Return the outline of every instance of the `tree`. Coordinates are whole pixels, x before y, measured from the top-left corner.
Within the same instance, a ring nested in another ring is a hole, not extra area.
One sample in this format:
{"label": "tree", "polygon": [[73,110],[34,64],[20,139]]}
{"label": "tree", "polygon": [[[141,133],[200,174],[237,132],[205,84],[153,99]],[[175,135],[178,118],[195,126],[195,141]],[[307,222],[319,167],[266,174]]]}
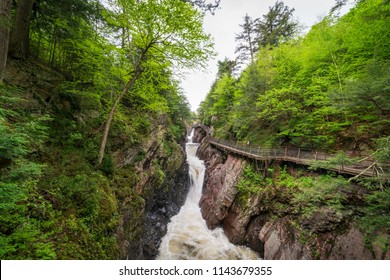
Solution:
{"label": "tree", "polygon": [[107,120],[105,126],[98,159],[98,164],[101,164],[103,159],[110,127],[116,110],[122,99],[134,86],[146,68],[152,64],[166,63],[171,66],[179,65],[184,67],[193,68],[202,65],[212,53],[211,44],[208,36],[203,33],[201,13],[191,7],[191,5],[179,0],[168,0],[164,1],[152,0],[147,1],[123,0],[119,0],[118,3],[126,15],[126,20],[123,24],[127,25],[130,38],[127,54],[132,64],[132,70],[127,82],[113,103]]}
{"label": "tree", "polygon": [[225,73],[221,78],[216,81],[215,85],[210,92],[212,99],[212,105],[210,109],[210,113],[212,117],[211,121],[214,128],[217,136],[230,137],[230,122],[231,114],[234,102],[234,97],[236,89],[236,79],[230,76],[229,73]]}
{"label": "tree", "polygon": [[[96,2],[81,0],[67,0],[58,5],[58,1],[52,0],[42,0],[34,2],[30,31],[31,54],[47,62],[52,66],[71,72],[70,67],[77,65],[82,56],[86,54],[81,51],[85,46],[88,49],[95,49],[84,41],[88,39],[96,43],[100,41],[97,28],[104,26],[101,13],[105,12],[105,8]],[[94,69],[94,64],[90,66]]]}
{"label": "tree", "polygon": [[206,11],[210,11],[213,15],[215,11],[219,6],[221,0],[215,0],[211,2],[210,2],[206,0],[185,0],[183,1],[191,3],[194,5]]}
{"label": "tree", "polygon": [[293,16],[294,8],[291,9],[282,2],[277,1],[273,7],[270,7],[269,12],[265,15],[263,15],[263,19],[256,19],[257,25],[258,39],[258,43],[263,46],[277,46],[282,42],[292,38],[296,31],[298,27],[298,23],[292,19]]}
{"label": "tree", "polygon": [[256,40],[257,34],[255,26],[254,21],[247,13],[244,19],[244,24],[239,25],[242,29],[241,33],[236,35],[235,39],[239,43],[236,48],[235,53],[239,53],[238,61],[242,63],[247,61],[249,57],[252,64],[254,60],[254,54],[258,48]]}
{"label": "tree", "polygon": [[11,7],[12,3],[11,0],[0,0],[0,84],[4,83],[3,82],[4,77],[7,58],[8,49],[9,35],[10,25]]}
{"label": "tree", "polygon": [[335,0],[336,3],[335,4],[331,9],[330,12],[331,14],[340,11],[340,9],[348,3],[348,0]]}
{"label": "tree", "polygon": [[226,73],[229,77],[233,76],[234,73],[236,69],[235,69],[237,65],[237,61],[235,60],[231,60],[227,58],[226,58],[222,61],[218,61],[218,71],[217,75],[218,79],[222,78]]}
{"label": "tree", "polygon": [[9,54],[14,58],[22,59],[27,57],[29,53],[29,33],[30,21],[32,13],[33,4],[33,0],[19,0],[17,6],[15,21],[14,26],[11,32],[9,46]]}

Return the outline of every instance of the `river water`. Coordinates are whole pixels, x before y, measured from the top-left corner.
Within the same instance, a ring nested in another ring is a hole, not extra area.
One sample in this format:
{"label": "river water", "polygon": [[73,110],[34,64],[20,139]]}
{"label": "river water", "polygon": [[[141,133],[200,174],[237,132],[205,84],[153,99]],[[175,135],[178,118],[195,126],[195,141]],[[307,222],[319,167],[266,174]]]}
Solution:
{"label": "river water", "polygon": [[204,163],[195,155],[199,144],[192,143],[193,130],[186,145],[187,161],[189,165],[190,189],[185,203],[178,214],[172,218],[168,226],[167,233],[163,238],[160,246],[158,259],[189,260],[225,260],[248,259],[255,259],[259,258],[255,252],[246,247],[233,245],[228,239],[221,228],[213,230],[209,230],[201,214],[199,203],[201,197],[205,170]]}

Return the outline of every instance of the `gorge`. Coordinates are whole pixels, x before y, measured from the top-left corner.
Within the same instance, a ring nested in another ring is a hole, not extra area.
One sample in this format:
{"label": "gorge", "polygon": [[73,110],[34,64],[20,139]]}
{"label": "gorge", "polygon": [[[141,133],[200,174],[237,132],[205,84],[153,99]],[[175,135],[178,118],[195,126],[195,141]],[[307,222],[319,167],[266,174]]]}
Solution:
{"label": "gorge", "polygon": [[194,131],[193,128],[186,144],[187,161],[190,168],[189,172],[190,180],[190,189],[185,202],[180,211],[177,215],[173,217],[168,225],[167,233],[162,240],[159,251],[158,259],[175,259],[179,260],[188,259],[225,260],[244,259],[254,259],[258,258],[257,254],[246,248],[241,246],[234,246],[228,239],[221,228],[212,230],[209,229],[200,212],[199,203],[202,193],[205,168],[204,163],[195,156],[199,145],[192,142]]}
{"label": "gorge", "polygon": [[[245,172],[245,167],[252,164],[243,158],[228,154],[212,147],[204,136],[208,134],[199,126],[194,137],[202,142],[196,154],[205,162],[206,171],[203,194],[200,203],[202,214],[209,228],[222,227],[229,240],[235,244],[246,245],[258,252],[263,259],[389,259],[389,252],[376,245],[375,240],[367,241],[354,220],[355,213],[351,210],[338,212],[330,207],[319,207],[317,211],[308,216],[291,208],[291,198],[287,197],[292,194],[283,186],[274,186],[270,193],[264,192],[248,195],[238,189],[238,185]],[[353,204],[360,200],[362,188],[355,186],[348,191],[348,203]],[[292,165],[287,167],[287,172],[298,175],[298,166]],[[282,163],[277,162],[270,166],[277,169],[282,169]],[[314,173],[307,171],[307,176],[319,176]]]}
{"label": "gorge", "polygon": [[[279,1],[266,13],[254,19],[247,15],[236,39],[237,57],[218,61],[215,79],[197,112],[193,112],[179,81],[182,74],[191,69],[201,69],[214,57],[213,40],[203,27],[205,13],[218,13],[219,0],[65,1],[60,5],[53,0],[2,0],[0,4],[1,39],[0,56],[0,259],[84,260],[95,259],[132,260],[159,259],[390,259],[390,47],[390,4],[384,0],[353,1],[355,6],[344,16],[336,13],[348,1],[341,1],[305,34],[300,34],[298,23],[292,15],[294,9]],[[276,33],[270,32],[268,23],[279,25]],[[185,139],[191,130],[190,142]],[[284,15],[284,21],[275,20]]]}

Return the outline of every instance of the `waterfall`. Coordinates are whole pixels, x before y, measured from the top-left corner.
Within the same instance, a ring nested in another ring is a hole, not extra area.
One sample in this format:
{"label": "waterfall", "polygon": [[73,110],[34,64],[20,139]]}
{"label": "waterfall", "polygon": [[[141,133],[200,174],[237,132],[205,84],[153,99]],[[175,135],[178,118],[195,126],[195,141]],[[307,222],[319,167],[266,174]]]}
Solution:
{"label": "waterfall", "polygon": [[191,135],[187,137],[188,141],[186,147],[187,161],[189,165],[190,189],[185,203],[178,214],[172,218],[168,226],[167,233],[163,238],[160,246],[158,259],[185,260],[191,259],[193,260],[200,259],[214,260],[255,259],[259,258],[257,254],[248,248],[231,244],[221,228],[213,230],[209,230],[201,214],[199,203],[201,197],[205,170],[204,162],[196,156],[196,150],[200,144],[192,143],[192,139],[194,131],[192,130]]}

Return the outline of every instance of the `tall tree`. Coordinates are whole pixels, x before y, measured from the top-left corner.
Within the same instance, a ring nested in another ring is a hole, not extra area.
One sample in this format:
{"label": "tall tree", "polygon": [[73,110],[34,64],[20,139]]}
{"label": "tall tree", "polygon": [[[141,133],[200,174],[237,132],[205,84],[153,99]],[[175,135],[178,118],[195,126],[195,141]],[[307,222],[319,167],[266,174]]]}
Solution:
{"label": "tall tree", "polygon": [[242,29],[241,33],[236,35],[235,39],[238,43],[238,46],[236,48],[235,53],[239,53],[237,60],[242,63],[250,59],[251,64],[254,60],[254,54],[258,48],[256,40],[257,34],[255,26],[254,21],[247,13],[244,19],[244,23],[239,25]]}
{"label": "tall tree", "polygon": [[294,8],[290,8],[281,1],[277,1],[274,6],[270,7],[268,12],[265,16],[264,14],[262,19],[257,19],[258,42],[262,46],[270,45],[271,46],[277,46],[282,42],[287,40],[293,37],[298,28],[298,24],[293,18]]}
{"label": "tall tree", "polygon": [[27,57],[29,53],[29,33],[30,21],[32,13],[33,4],[34,0],[19,0],[17,3],[17,7],[14,26],[11,32],[9,46],[9,54],[14,58],[22,59]]}
{"label": "tall tree", "polygon": [[12,4],[11,0],[0,0],[0,84],[2,84],[4,78],[5,70],[7,59],[8,48],[9,36],[10,26],[11,4]]}
{"label": "tall tree", "polygon": [[180,0],[168,0],[164,1],[152,0],[145,1],[129,0],[119,0],[118,3],[123,9],[127,16],[125,24],[127,25],[130,38],[130,45],[128,48],[128,54],[133,68],[129,77],[125,85],[115,100],[111,108],[105,127],[98,158],[98,164],[102,162],[112,121],[116,110],[122,99],[134,86],[147,67],[153,64],[167,63],[169,65],[178,65],[191,68],[202,65],[212,53],[212,46],[208,36],[204,34],[202,24],[202,14],[191,7],[191,5]]}
{"label": "tall tree", "polygon": [[234,75],[235,69],[236,71],[237,61],[235,60],[231,60],[227,58],[226,58],[222,61],[218,61],[218,67],[217,78],[219,79],[226,74],[230,77]]}

